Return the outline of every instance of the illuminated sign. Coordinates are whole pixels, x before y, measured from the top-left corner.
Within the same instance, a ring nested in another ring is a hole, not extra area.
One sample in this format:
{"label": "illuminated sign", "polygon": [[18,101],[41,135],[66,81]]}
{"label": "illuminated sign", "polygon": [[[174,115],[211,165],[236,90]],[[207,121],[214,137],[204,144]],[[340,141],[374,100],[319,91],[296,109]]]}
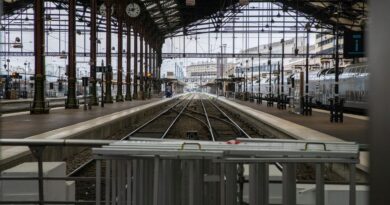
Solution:
{"label": "illuminated sign", "polygon": [[344,34],[344,58],[349,58],[364,57],[365,55],[365,37],[364,32],[360,31],[359,32],[351,31],[345,31]]}

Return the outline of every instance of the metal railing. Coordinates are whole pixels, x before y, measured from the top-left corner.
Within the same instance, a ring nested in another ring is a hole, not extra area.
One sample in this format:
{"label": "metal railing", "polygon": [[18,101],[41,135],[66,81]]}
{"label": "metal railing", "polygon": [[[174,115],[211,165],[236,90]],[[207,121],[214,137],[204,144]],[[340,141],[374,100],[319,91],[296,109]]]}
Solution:
{"label": "metal railing", "polygon": [[[243,194],[242,185],[236,186],[243,181],[237,179],[243,174],[242,167],[246,164],[249,168],[249,205],[260,205],[269,204],[269,176],[268,169],[270,164],[277,163],[282,164],[282,205],[297,204],[296,168],[298,164],[313,164],[315,168],[316,199],[314,204],[321,205],[325,204],[325,195],[324,168],[326,163],[337,163],[346,164],[349,168],[349,205],[356,205],[356,183],[355,178],[356,170],[355,166],[359,161],[359,145],[354,143],[334,142],[316,142],[297,140],[281,140],[239,139],[241,143],[233,145],[223,142],[170,140],[134,140],[114,143],[107,146],[92,149],[97,163],[96,168],[96,204],[102,203],[103,195],[103,189],[101,185],[104,179],[104,194],[105,204],[143,204],[152,205],[211,204],[232,205],[243,204],[243,197],[237,193]],[[105,166],[105,176],[102,175],[102,162]]]}
{"label": "metal railing", "polygon": [[111,140],[96,140],[74,139],[48,139],[44,140],[36,139],[0,139],[0,146],[26,146],[30,148],[31,153],[37,161],[38,165],[38,177],[25,177],[21,176],[15,177],[7,177],[1,176],[0,181],[11,180],[34,180],[38,181],[38,201],[7,201],[1,200],[0,204],[37,204],[41,205],[48,204],[93,204],[96,202],[94,201],[45,201],[44,181],[49,180],[57,181],[60,180],[78,180],[76,181],[85,180],[95,180],[95,177],[43,177],[43,155],[46,147],[98,147],[115,142]]}

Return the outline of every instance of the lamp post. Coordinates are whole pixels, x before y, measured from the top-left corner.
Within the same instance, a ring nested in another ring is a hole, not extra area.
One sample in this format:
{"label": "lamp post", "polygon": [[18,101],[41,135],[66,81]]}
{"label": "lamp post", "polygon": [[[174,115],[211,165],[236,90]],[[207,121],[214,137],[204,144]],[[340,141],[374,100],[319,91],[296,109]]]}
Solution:
{"label": "lamp post", "polygon": [[8,74],[7,74],[9,77],[9,72],[10,66],[9,68],[10,59],[7,59],[7,60]]}
{"label": "lamp post", "polygon": [[106,69],[104,67],[104,61],[103,59],[101,63],[102,67],[102,71],[101,84],[101,107],[104,107],[104,86],[103,81],[104,77],[104,73]]}
{"label": "lamp post", "polygon": [[[3,98],[6,99],[7,98],[8,86],[8,76],[6,76],[5,87],[5,93],[3,94]],[[4,63],[4,69],[6,72],[7,68],[6,70],[7,66],[6,63],[5,65]]]}
{"label": "lamp post", "polygon": [[25,68],[24,71],[25,71],[24,74],[25,78],[24,83],[24,90],[23,97],[26,98],[27,98],[27,62],[24,63]]}
{"label": "lamp post", "polygon": [[245,76],[245,96],[247,93],[247,85],[248,81],[247,83],[248,69],[248,65],[249,67],[248,62],[248,58],[246,61]]}
{"label": "lamp post", "polygon": [[253,97],[254,92],[253,87],[253,81],[254,75],[253,71],[254,73],[253,67],[254,69],[253,65],[253,61],[254,59],[252,56],[251,60],[252,64],[251,69],[251,100],[252,102],[254,98]]}
{"label": "lamp post", "polygon": [[11,95],[10,97],[10,66],[9,68],[10,59],[7,59],[7,65],[4,65],[5,68],[7,68],[7,72],[6,85],[6,99],[10,99]]}
{"label": "lamp post", "polygon": [[240,92],[242,92],[243,89],[242,82],[241,78],[243,77],[243,66],[241,61],[240,66],[240,72],[238,72],[242,74],[238,77],[240,77],[240,86],[239,84],[240,88]]}

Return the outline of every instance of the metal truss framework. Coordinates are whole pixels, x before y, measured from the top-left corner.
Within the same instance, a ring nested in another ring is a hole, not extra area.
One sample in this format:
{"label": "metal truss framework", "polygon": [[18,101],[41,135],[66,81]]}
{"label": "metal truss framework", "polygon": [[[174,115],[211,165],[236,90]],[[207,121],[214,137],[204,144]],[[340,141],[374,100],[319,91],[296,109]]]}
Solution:
{"label": "metal truss framework", "polygon": [[[178,58],[247,58],[245,59],[253,58],[257,58],[263,56],[269,57],[269,54],[246,53],[222,53],[224,54],[216,53],[162,53],[161,55],[163,59]],[[279,53],[273,53],[270,58],[280,58],[283,56],[286,58],[305,58],[307,54]],[[30,57],[34,56],[34,52],[0,52],[0,56],[19,56]],[[335,56],[330,54],[309,53],[309,57],[333,58]],[[59,52],[45,52],[44,54],[45,56],[56,57],[63,55],[65,53]],[[90,57],[90,53],[77,52],[76,55],[78,57]],[[96,57],[105,57],[107,53],[96,53]],[[130,53],[130,57],[134,58],[136,54],[138,58],[141,54]],[[111,57],[118,57],[118,53],[111,53]],[[342,56],[342,54],[339,55]]]}
{"label": "metal truss framework", "polygon": [[[367,5],[366,0],[351,0],[347,1],[337,0],[297,0],[293,1],[271,0],[262,1],[258,0],[251,0],[250,6],[240,5],[237,0],[219,0],[215,1],[197,0],[195,6],[186,6],[184,0],[137,0],[134,2],[139,2],[144,12],[139,19],[134,20],[127,18],[127,21],[135,23],[141,22],[151,30],[153,30],[154,36],[149,37],[158,39],[180,35],[194,35],[208,32],[239,33],[247,32],[251,33],[258,32],[257,25],[260,25],[266,32],[271,32],[280,33],[282,28],[278,19],[285,16],[296,19],[286,23],[285,27],[289,28],[296,27],[296,30],[302,31],[308,24],[312,27],[318,29],[333,29],[337,23],[341,30],[360,30],[364,28],[367,17]],[[2,30],[13,31],[19,31],[21,23],[26,31],[32,31],[33,23],[32,0],[18,0],[11,3],[5,2],[5,15],[2,19]],[[51,32],[56,32],[66,31],[62,26],[67,24],[67,20],[62,20],[64,15],[56,11],[61,10],[68,11],[69,7],[67,1],[61,0],[52,0],[45,8],[46,22],[47,20],[51,26],[44,29]],[[84,32],[89,32],[90,22],[90,5],[88,0],[79,0],[76,7],[77,29]],[[249,32],[243,24],[248,23],[243,21],[236,21],[237,18],[244,19],[249,16],[244,14],[248,10],[258,13],[255,15],[248,15],[256,20],[249,23],[257,26],[249,26]],[[105,32],[105,17],[98,15],[98,31]],[[112,22],[113,26],[113,32],[117,32],[118,25],[116,12],[115,11]],[[274,6],[267,8],[261,6],[257,7],[252,5],[254,2],[263,5],[268,2],[273,4]],[[126,5],[128,1],[122,1],[122,5]],[[99,0],[97,5],[101,5],[103,1]],[[268,25],[267,29],[264,25]]]}
{"label": "metal truss framework", "polygon": [[[22,48],[20,52],[14,55],[34,55],[35,59],[35,66],[36,86],[32,112],[41,113],[46,112],[44,92],[45,56],[64,56],[68,58],[68,86],[69,92],[66,107],[74,108],[79,107],[74,102],[75,96],[75,83],[76,57],[80,55],[84,57],[90,56],[91,77],[92,81],[96,86],[96,57],[102,55],[106,60],[105,70],[106,74],[106,95],[104,101],[112,103],[111,91],[112,81],[112,57],[118,55],[118,78],[122,78],[123,36],[127,34],[128,39],[132,32],[135,46],[132,54],[126,56],[129,68],[130,56],[134,56],[134,74],[138,63],[140,75],[133,78],[139,81],[141,99],[145,99],[144,93],[147,93],[153,80],[158,80],[160,75],[160,66],[163,58],[179,58],[183,57],[194,58],[251,58],[259,57],[260,53],[252,54],[219,54],[209,53],[203,54],[183,52],[162,55],[162,45],[167,37],[194,35],[213,32],[222,34],[229,33],[235,34],[240,33],[246,34],[245,41],[249,44],[247,40],[250,33],[269,33],[269,53],[262,55],[267,55],[270,63],[272,58],[282,58],[282,72],[283,70],[283,58],[288,57],[306,57],[306,71],[308,71],[308,58],[316,56],[327,56],[336,60],[336,73],[338,73],[339,59],[339,49],[335,49],[335,55],[318,55],[309,53],[309,36],[310,32],[335,35],[336,48],[339,48],[338,42],[339,34],[346,30],[360,31],[364,29],[367,18],[366,0],[293,0],[289,1],[281,0],[253,0],[249,5],[240,5],[241,1],[237,0],[197,0],[195,5],[187,7],[186,0],[56,0],[49,1],[41,0],[14,0],[4,2],[4,14],[1,18],[1,30],[8,33],[8,41],[2,44],[12,44],[9,33],[17,31],[24,32],[34,31],[34,53],[24,52]],[[306,33],[307,46],[305,55],[298,54],[297,46],[294,54],[285,53],[283,43],[283,50],[280,54],[272,52],[272,33],[283,33],[282,43],[286,33]],[[68,37],[68,51],[62,51],[51,53],[44,49],[45,41],[44,36],[51,32],[65,32]],[[76,53],[76,34],[87,36],[88,31],[90,35],[91,48],[89,52]],[[138,3],[141,9],[141,14],[137,17],[131,18],[125,14],[124,9],[131,2]],[[97,40],[95,35],[99,32],[105,32],[106,50],[104,54],[97,53],[96,46]],[[111,39],[113,32],[118,34],[119,49],[117,54],[112,54]],[[107,7],[104,16],[97,15],[98,8],[103,4]],[[335,93],[338,97],[338,75],[336,74]],[[14,54],[9,50],[0,54],[8,57]],[[306,93],[305,98],[308,99],[308,87],[306,83]],[[138,50],[136,45],[138,37],[140,45]],[[24,42],[16,37],[15,42]],[[148,79],[152,72],[154,79]],[[117,96],[121,101],[124,96]],[[96,97],[96,91],[92,94]],[[306,82],[308,78],[306,73]]]}

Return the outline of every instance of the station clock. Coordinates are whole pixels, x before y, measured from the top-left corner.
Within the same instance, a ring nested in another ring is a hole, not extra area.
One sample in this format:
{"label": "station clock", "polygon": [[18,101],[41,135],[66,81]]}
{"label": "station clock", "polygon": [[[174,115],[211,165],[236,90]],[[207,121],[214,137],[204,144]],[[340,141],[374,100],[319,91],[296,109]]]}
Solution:
{"label": "station clock", "polygon": [[126,8],[126,12],[129,17],[134,18],[138,17],[141,12],[141,10],[140,6],[136,3],[131,3],[129,4],[128,4]]}

